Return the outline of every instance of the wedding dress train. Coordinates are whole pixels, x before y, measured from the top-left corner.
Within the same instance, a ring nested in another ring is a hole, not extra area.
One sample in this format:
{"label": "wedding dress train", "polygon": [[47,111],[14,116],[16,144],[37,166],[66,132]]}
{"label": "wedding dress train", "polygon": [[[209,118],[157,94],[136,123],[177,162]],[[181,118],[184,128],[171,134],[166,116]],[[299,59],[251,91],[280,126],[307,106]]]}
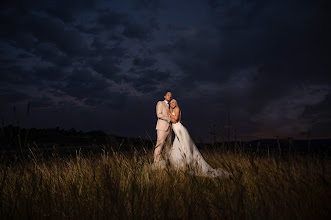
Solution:
{"label": "wedding dress train", "polygon": [[179,169],[188,168],[189,171],[195,173],[193,174],[211,177],[229,177],[230,175],[229,173],[219,168],[214,169],[206,162],[194,143],[189,134],[186,128],[179,122],[178,123],[172,124],[172,128],[175,134],[175,138],[172,147],[170,151],[169,161],[172,167]]}

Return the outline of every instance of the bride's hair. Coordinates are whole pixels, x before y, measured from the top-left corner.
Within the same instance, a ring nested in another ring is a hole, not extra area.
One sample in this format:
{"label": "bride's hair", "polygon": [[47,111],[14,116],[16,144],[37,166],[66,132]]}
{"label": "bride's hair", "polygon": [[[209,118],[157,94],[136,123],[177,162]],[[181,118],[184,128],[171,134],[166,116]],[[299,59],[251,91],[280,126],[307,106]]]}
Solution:
{"label": "bride's hair", "polygon": [[176,100],[177,99],[171,99],[170,102],[174,101],[178,106],[178,104]]}
{"label": "bride's hair", "polygon": [[170,102],[174,101],[175,102],[177,107],[180,109],[178,103],[175,99],[172,99]]}

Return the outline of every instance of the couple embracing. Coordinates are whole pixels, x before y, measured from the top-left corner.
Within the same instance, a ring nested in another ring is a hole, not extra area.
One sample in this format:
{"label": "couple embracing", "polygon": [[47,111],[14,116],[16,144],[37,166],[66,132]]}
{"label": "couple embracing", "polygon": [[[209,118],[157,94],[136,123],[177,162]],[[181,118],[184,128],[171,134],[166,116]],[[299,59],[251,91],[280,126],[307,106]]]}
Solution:
{"label": "couple embracing", "polygon": [[[156,106],[157,122],[156,128],[157,132],[157,142],[155,147],[153,168],[162,168],[169,166],[178,169],[186,169],[193,174],[210,177],[228,177],[231,175],[220,168],[213,169],[204,159],[191,138],[188,131],[183,125],[181,119],[181,112],[176,100],[172,98],[172,92],[167,92],[164,97],[164,101],[159,101]],[[173,143],[171,143],[172,131],[176,134]],[[163,159],[161,157],[162,149],[164,154]]]}

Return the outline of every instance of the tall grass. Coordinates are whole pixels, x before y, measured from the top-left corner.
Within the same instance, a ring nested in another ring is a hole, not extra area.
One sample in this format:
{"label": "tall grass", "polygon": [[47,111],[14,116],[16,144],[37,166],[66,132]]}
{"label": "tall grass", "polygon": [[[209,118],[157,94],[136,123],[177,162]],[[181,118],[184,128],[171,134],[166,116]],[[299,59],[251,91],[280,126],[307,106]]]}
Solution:
{"label": "tall grass", "polygon": [[78,150],[76,155],[66,157],[55,154],[47,159],[32,149],[29,157],[21,160],[7,161],[3,160],[0,164],[0,219],[11,218],[49,217],[62,218],[66,217],[95,218],[174,218],[275,219],[327,218],[330,205],[330,160],[310,155],[301,156],[296,154],[289,155],[285,158],[277,156],[258,156],[253,153],[234,152],[217,149],[206,150],[201,153],[212,167],[220,167],[233,174],[230,179],[198,177],[185,172],[171,169],[153,170],[149,167],[152,160],[152,152],[148,150],[124,154],[105,149],[102,153],[82,155]]}

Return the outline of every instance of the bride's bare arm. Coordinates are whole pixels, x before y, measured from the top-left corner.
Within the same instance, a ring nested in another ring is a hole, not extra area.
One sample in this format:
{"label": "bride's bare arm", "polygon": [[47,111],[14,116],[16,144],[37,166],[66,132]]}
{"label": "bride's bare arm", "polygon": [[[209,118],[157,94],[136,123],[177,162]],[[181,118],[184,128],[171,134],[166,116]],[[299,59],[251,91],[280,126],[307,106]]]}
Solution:
{"label": "bride's bare arm", "polygon": [[178,121],[179,115],[179,108],[176,108],[172,111],[174,111],[175,115],[171,114],[169,109],[167,109],[167,111],[171,118],[177,121]]}

